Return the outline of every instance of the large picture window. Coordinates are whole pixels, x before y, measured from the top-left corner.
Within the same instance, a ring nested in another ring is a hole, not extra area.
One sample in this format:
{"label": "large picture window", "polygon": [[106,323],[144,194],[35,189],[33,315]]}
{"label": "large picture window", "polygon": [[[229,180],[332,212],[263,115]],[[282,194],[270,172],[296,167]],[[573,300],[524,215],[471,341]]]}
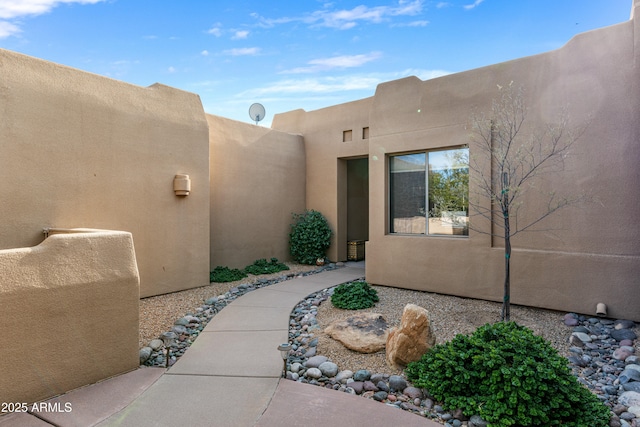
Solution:
{"label": "large picture window", "polygon": [[392,156],[389,157],[389,166],[390,232],[404,234],[453,235],[468,235],[469,184],[468,147],[458,148]]}

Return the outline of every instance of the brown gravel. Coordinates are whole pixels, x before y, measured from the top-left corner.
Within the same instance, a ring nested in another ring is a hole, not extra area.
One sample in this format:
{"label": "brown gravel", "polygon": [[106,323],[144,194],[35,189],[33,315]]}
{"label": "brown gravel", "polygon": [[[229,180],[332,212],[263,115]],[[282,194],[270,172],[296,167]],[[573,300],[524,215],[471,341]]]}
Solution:
{"label": "brown gravel", "polygon": [[284,262],[291,269],[272,274],[256,276],[252,275],[238,281],[222,283],[213,283],[200,287],[173,293],[141,299],[139,307],[139,347],[141,348],[164,332],[171,329],[175,321],[188,313],[193,313],[197,307],[201,306],[206,299],[223,294],[240,284],[255,283],[259,279],[271,279],[292,273],[296,274],[316,270],[318,266],[303,265],[291,262]]}
{"label": "brown gravel", "polygon": [[[410,303],[418,305],[428,310],[437,344],[449,341],[458,333],[471,334],[477,327],[500,320],[501,303],[416,291],[380,286],[372,286],[378,293],[380,301],[372,308],[358,311],[372,312],[381,314],[390,326],[399,326],[404,306]],[[360,369],[367,369],[376,373],[401,374],[386,364],[384,350],[371,354],[361,354],[348,349],[322,332],[332,321],[344,319],[354,314],[354,311],[335,308],[329,300],[319,306],[317,318],[320,329],[315,331],[315,336],[319,338],[317,350],[318,354],[326,356],[342,370],[348,369],[354,372]],[[568,355],[570,329],[564,325],[563,320],[565,312],[561,312],[511,305],[511,320],[529,328],[549,341],[562,355]]]}

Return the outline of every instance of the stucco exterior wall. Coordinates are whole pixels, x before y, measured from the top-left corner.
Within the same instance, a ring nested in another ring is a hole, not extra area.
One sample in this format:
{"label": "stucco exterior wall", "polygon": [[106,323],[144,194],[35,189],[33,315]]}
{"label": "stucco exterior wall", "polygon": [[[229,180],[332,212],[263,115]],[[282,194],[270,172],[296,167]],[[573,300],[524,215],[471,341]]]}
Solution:
{"label": "stucco exterior wall", "polygon": [[[568,107],[572,124],[579,125],[590,116],[591,121],[583,136],[576,144],[563,172],[545,177],[540,184],[543,190],[557,190],[563,194],[591,194],[594,202],[560,211],[541,224],[538,232],[519,235],[513,242],[512,273],[512,303],[594,314],[597,302],[608,304],[610,316],[640,320],[638,285],[640,274],[640,229],[636,221],[640,200],[635,183],[640,182],[640,170],[635,166],[640,155],[639,123],[640,111],[637,22],[632,21],[578,35],[556,51],[426,81],[414,77],[380,84],[373,98],[306,113],[299,110],[275,117],[273,127],[285,131],[296,129],[304,134],[307,151],[307,204],[326,213],[338,236],[329,253],[338,260],[346,259],[339,236],[346,235],[340,213],[346,205],[342,191],[341,158],[366,154],[369,159],[369,240],[366,246],[366,277],[372,283],[501,301],[504,269],[504,255],[499,241],[472,230],[468,238],[388,234],[388,155],[469,144],[469,120],[473,109],[489,111],[492,99],[498,95],[497,85],[520,84],[526,89],[528,131],[554,120],[562,107]],[[354,129],[354,137],[362,127],[369,127],[369,139],[345,144],[341,140],[343,129]],[[545,200],[532,195],[524,201],[534,212]],[[321,180],[329,185],[321,188],[317,185]]]}
{"label": "stucco exterior wall", "polygon": [[0,250],[0,269],[2,276],[0,283],[0,300],[2,304],[0,315],[5,350],[0,360],[0,401],[29,403],[42,400],[97,381],[138,368],[139,363],[138,348],[139,278],[131,233],[99,231],[73,234],[53,235],[35,247]]}
{"label": "stucco exterior wall", "polygon": [[293,213],[302,213],[305,209],[305,148],[301,136],[277,131],[267,128],[214,116],[207,115],[210,130],[211,212],[210,238],[211,244],[210,267],[225,266],[233,268],[242,268],[258,259],[275,257],[281,261],[290,260],[288,238]]}
{"label": "stucco exterior wall", "polygon": [[[0,192],[5,202],[0,205],[0,249],[35,246],[43,240],[43,227],[75,228],[82,227],[124,230],[132,233],[135,241],[141,282],[140,296],[150,296],[208,284],[209,260],[209,166],[208,126],[199,96],[158,84],[143,88],[4,50],[0,50]],[[193,190],[189,196],[177,197],[173,190],[173,178],[178,173],[190,175]]]}
{"label": "stucco exterior wall", "polygon": [[327,253],[328,258],[333,261],[347,260],[347,235],[346,231],[347,217],[347,159],[367,156],[369,151],[369,138],[363,138],[363,129],[369,126],[369,120],[372,98],[360,100],[310,112],[300,110],[275,116],[271,128],[304,135],[306,154],[306,208],[319,211],[327,218],[333,230],[332,243]]}

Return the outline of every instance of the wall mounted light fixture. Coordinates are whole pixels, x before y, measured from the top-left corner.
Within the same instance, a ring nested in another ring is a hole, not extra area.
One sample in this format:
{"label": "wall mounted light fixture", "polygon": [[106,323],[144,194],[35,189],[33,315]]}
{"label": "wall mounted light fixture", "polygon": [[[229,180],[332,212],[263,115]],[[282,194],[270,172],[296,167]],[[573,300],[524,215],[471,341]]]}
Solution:
{"label": "wall mounted light fixture", "polygon": [[178,174],[174,176],[173,186],[176,196],[189,196],[191,189],[191,181],[188,174]]}

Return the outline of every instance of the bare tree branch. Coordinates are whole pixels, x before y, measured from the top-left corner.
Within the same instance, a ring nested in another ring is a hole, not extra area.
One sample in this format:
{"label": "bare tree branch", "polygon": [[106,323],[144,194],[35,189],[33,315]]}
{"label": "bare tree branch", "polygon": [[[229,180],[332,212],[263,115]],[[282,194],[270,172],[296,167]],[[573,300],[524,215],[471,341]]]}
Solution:
{"label": "bare tree branch", "polygon": [[[561,172],[574,144],[587,128],[588,120],[583,127],[570,129],[567,108],[558,113],[557,122],[544,124],[541,129],[530,129],[525,126],[528,112],[525,105],[523,88],[514,86],[512,81],[508,86],[498,86],[499,97],[493,100],[490,113],[474,113],[471,118],[472,143],[470,151],[469,168],[475,192],[474,198],[470,197],[469,207],[472,213],[469,228],[479,233],[504,238],[505,246],[505,288],[502,320],[509,320],[511,238],[519,233],[527,231],[561,209],[581,202],[587,199],[585,195],[571,197],[560,196],[554,191],[546,194],[539,192],[538,200],[546,200],[546,207],[525,223],[518,223],[519,214],[524,205],[524,197],[529,191],[537,190],[535,184],[538,179],[552,173]],[[491,224],[489,230],[478,226],[474,218],[478,218]]]}

